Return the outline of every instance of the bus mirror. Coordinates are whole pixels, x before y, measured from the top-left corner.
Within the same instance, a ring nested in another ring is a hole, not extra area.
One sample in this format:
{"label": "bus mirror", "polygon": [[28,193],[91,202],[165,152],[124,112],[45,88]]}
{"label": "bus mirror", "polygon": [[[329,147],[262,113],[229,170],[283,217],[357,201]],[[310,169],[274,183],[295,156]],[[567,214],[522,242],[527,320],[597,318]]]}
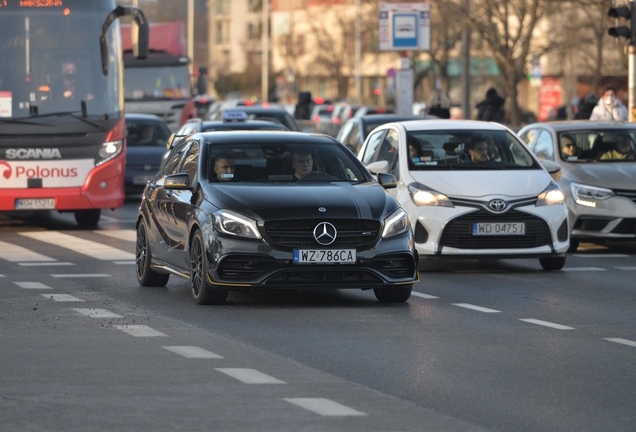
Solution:
{"label": "bus mirror", "polygon": [[149,48],[149,24],[143,12],[140,8],[129,6],[117,6],[107,17],[103,24],[100,39],[100,44],[103,75],[108,75],[108,64],[109,56],[107,38],[107,32],[111,24],[117,19],[123,16],[133,16],[133,21],[131,27],[131,36],[133,44],[133,52],[135,57],[139,59],[147,59]]}

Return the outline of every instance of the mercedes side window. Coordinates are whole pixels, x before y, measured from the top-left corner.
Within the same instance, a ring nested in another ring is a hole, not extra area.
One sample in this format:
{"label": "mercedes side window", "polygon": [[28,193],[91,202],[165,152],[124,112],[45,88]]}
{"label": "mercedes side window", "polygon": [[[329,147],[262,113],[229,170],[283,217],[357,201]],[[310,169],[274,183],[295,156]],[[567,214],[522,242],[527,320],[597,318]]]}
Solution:
{"label": "mercedes side window", "polygon": [[368,140],[362,159],[362,163],[365,165],[368,165],[374,161],[374,156],[378,147],[382,141],[383,138],[386,131],[382,130],[371,135]]}
{"label": "mercedes side window", "polygon": [[174,147],[169,156],[169,159],[164,169],[163,175],[167,175],[174,174],[178,172],[180,162],[187,143],[183,142]]}
{"label": "mercedes side window", "polygon": [[181,172],[188,174],[192,183],[195,179],[197,174],[198,168],[199,150],[200,146],[198,142],[194,141],[191,144],[184,158],[183,167]]}
{"label": "mercedes side window", "polygon": [[354,153],[359,152],[361,146],[360,133],[360,125],[358,121],[353,122],[353,127],[350,132],[347,144],[350,148],[354,149]]}
{"label": "mercedes side window", "polygon": [[539,135],[535,144],[532,150],[533,152],[539,160],[547,159],[550,160],[554,160],[554,151],[552,139],[550,132],[546,130],[542,130]]}

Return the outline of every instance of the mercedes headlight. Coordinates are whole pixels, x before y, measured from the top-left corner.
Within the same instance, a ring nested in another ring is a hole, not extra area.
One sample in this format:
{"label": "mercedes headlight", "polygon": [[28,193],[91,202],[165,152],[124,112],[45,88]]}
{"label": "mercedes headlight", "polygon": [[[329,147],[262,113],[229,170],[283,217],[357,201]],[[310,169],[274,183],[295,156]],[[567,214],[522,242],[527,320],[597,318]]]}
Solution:
{"label": "mercedes headlight", "polygon": [[563,204],[565,198],[563,193],[557,184],[553,180],[548,186],[538,197],[536,204],[536,206],[541,206],[559,204]]}
{"label": "mercedes headlight", "polygon": [[572,182],[570,185],[571,192],[574,199],[577,204],[588,207],[596,207],[596,201],[600,201],[605,200],[614,195],[613,191],[609,189],[585,185]]}
{"label": "mercedes headlight", "polygon": [[212,214],[214,215],[214,226],[217,231],[224,234],[247,238],[258,239],[262,238],[259,232],[255,221],[236,213],[226,210],[220,210]]}
{"label": "mercedes headlight", "polygon": [[408,231],[409,227],[409,222],[408,217],[406,213],[403,209],[399,208],[384,220],[384,228],[382,234],[382,238],[388,238],[403,234]]}
{"label": "mercedes headlight", "polygon": [[419,206],[432,206],[455,207],[447,196],[427,187],[420,183],[411,183],[408,187],[411,198],[414,203]]}

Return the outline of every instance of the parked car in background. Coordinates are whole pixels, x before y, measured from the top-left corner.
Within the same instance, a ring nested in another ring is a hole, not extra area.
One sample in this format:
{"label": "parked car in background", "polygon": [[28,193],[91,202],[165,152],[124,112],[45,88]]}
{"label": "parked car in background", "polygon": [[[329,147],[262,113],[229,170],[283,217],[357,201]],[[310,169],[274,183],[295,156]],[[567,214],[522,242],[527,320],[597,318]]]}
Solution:
{"label": "parked car in background", "polygon": [[135,114],[125,114],[126,128],[126,163],[124,183],[125,192],[127,196],[141,194],[148,180],[154,176],[159,169],[166,150],[166,144],[171,134],[169,127],[163,119],[155,115]]}
{"label": "parked car in background", "polygon": [[310,119],[317,123],[323,120],[327,120],[331,118],[331,114],[335,107],[331,104],[321,104],[319,105],[314,105],[311,112]]}
{"label": "parked car in background", "polygon": [[361,106],[355,113],[354,117],[360,117],[373,114],[390,114],[394,113],[394,110],[390,108],[373,106]]}
{"label": "parked car in background", "polygon": [[[418,281],[418,257],[413,246],[413,235],[405,212],[384,189],[395,187],[396,177],[386,174],[377,184],[355,157],[332,138],[302,133],[270,131],[196,133],[176,143],[160,172],[152,179],[144,193],[137,218],[136,271],[138,282],[143,286],[164,286],[172,274],[186,279],[197,304],[223,304],[230,290],[304,289],[320,288],[339,289],[372,289],[380,302],[404,302],[410,297],[413,283]],[[230,168],[219,172],[218,161]]]}
{"label": "parked car in background", "polygon": [[629,123],[609,123],[582,121],[535,123],[522,128],[519,132],[520,137],[538,158],[556,162],[561,168],[560,185],[564,193],[569,211],[569,218],[571,230],[570,251],[575,251],[581,241],[632,240],[636,239],[636,163],[634,156],[636,145],[636,125]]}
{"label": "parked car in background", "polygon": [[183,125],[176,134],[177,138],[189,135],[193,133],[202,132],[241,130],[279,130],[284,131],[290,129],[274,119],[270,120],[250,120],[248,115],[243,111],[228,111],[223,112],[223,120],[213,120],[203,121],[200,119],[194,119],[190,120]]}
{"label": "parked car in background", "polygon": [[340,128],[340,115],[345,109],[348,105],[342,102],[334,104],[329,117],[320,117],[319,121],[315,125],[315,131],[318,133],[322,133],[332,137],[336,137]]}
{"label": "parked car in background", "polygon": [[559,270],[564,266],[569,245],[569,229],[564,194],[543,166],[511,131],[502,125],[486,122],[450,120],[429,120],[389,123],[378,127],[367,137],[358,157],[372,174],[391,173],[399,179],[397,188],[388,190],[407,212],[415,234],[414,239],[416,248],[422,259],[448,258],[537,258],[544,270]]}
{"label": "parked car in background", "polygon": [[401,115],[388,114],[376,114],[358,117],[355,117],[349,120],[343,125],[338,134],[337,139],[351,150],[354,154],[358,154],[359,151],[366,138],[372,130],[381,125],[392,122],[438,118],[433,116]]}
{"label": "parked car in background", "polygon": [[246,113],[249,120],[258,120],[277,121],[283,125],[288,129],[292,131],[301,131],[294,117],[282,108],[267,106],[237,106],[230,108],[222,107],[217,111],[210,115],[209,120],[223,120],[223,113],[227,111],[238,111]]}

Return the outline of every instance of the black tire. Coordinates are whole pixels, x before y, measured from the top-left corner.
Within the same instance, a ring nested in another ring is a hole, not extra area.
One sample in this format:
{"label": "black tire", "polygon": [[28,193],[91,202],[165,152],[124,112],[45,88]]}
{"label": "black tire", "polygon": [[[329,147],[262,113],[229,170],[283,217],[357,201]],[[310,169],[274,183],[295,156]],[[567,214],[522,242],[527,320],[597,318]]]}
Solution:
{"label": "black tire", "polygon": [[190,261],[191,265],[190,282],[192,294],[197,304],[202,305],[207,305],[211,304],[218,305],[225,303],[228,295],[228,291],[223,289],[219,289],[211,286],[207,280],[207,260],[205,257],[205,248],[203,238],[201,232],[197,229],[193,235],[190,247]]}
{"label": "black tire", "polygon": [[170,275],[157,272],[151,268],[151,260],[152,256],[148,239],[146,225],[144,220],[141,220],[137,228],[136,251],[136,275],[139,284],[143,286],[151,286],[156,287],[161,286],[165,286],[168,282]]}
{"label": "black tire", "polygon": [[101,209],[91,209],[89,210],[78,210],[74,211],[74,214],[76,221],[80,227],[92,227],[96,226],[99,222],[101,215]]}
{"label": "black tire", "polygon": [[378,288],[374,288],[374,293],[378,301],[386,303],[391,303],[406,302],[410,298],[413,284],[409,285],[402,285],[387,287]]}
{"label": "black tire", "polygon": [[563,268],[566,261],[566,257],[551,257],[547,258],[540,258],[539,260],[540,264],[544,270],[551,271],[560,270]]}
{"label": "black tire", "polygon": [[571,239],[570,240],[570,245],[568,249],[568,252],[571,253],[576,252],[579,246],[580,242],[579,240]]}

